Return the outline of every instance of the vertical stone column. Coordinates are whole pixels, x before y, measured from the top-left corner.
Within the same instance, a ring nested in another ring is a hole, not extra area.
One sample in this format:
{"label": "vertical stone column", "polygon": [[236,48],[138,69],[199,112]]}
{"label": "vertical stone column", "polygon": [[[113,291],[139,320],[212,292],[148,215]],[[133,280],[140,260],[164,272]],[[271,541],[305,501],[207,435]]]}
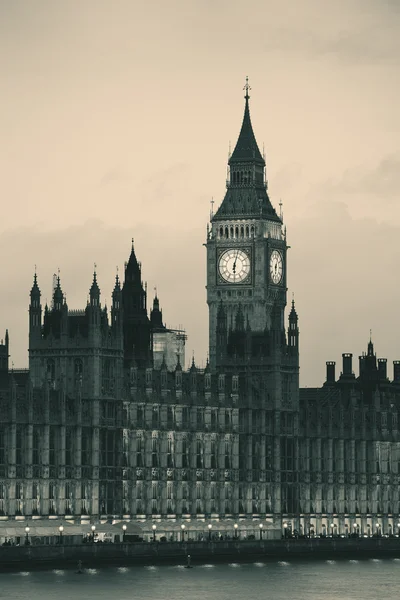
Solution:
{"label": "vertical stone column", "polygon": [[42,504],[41,509],[43,515],[49,515],[49,439],[50,427],[49,423],[50,409],[50,397],[48,384],[46,381],[44,388],[44,393],[43,397],[44,401],[44,419],[41,451],[42,475]]}
{"label": "vertical stone column", "polygon": [[95,515],[99,515],[99,476],[100,442],[100,402],[98,399],[94,399],[91,403],[92,417],[92,450],[91,455],[92,477],[91,514]]}
{"label": "vertical stone column", "polygon": [[74,513],[78,516],[82,514],[82,499],[81,495],[82,469],[82,461],[81,463],[82,455],[82,382],[80,379],[76,387],[75,398],[76,425],[73,437],[74,441],[73,463],[74,465],[74,488],[75,492],[74,497]]}
{"label": "vertical stone column", "polygon": [[280,446],[280,410],[274,410],[273,413],[274,423],[273,434],[273,467],[274,471],[273,475],[274,479],[273,484],[273,505],[272,509],[276,520],[277,518],[282,527],[281,504],[281,487],[280,464],[281,459]]}

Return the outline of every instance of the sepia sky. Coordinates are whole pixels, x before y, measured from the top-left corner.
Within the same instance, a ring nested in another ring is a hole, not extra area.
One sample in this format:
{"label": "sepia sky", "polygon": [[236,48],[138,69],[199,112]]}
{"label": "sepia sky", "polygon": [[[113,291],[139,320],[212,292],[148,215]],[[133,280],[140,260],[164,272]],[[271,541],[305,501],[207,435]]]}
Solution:
{"label": "sepia sky", "polygon": [[206,228],[212,196],[218,206],[224,195],[229,142],[235,145],[243,114],[243,84],[249,75],[253,127],[261,150],[265,143],[270,198],[277,209],[281,197],[288,234],[288,298],[294,292],[300,327],[301,386],[319,386],[325,379],[325,360],[337,360],[337,373],[341,372],[341,353],[354,353],[353,369],[358,373],[358,355],[366,349],[370,328],[378,357],[388,357],[388,372],[392,378],[392,361],[400,358],[400,74],[400,2],[393,0],[155,0],[0,0],[0,175],[1,197],[0,244],[0,338],[9,328],[12,359],[16,367],[27,366],[29,292],[36,263],[43,304],[51,299],[52,274],[60,268],[61,284],[70,308],[84,308],[95,262],[103,301],[109,304],[117,265],[121,270],[129,255],[132,235],[151,303],[156,285],[167,326],[187,328],[187,362],[194,352],[199,366],[206,361],[208,320],[205,289],[205,250]]}

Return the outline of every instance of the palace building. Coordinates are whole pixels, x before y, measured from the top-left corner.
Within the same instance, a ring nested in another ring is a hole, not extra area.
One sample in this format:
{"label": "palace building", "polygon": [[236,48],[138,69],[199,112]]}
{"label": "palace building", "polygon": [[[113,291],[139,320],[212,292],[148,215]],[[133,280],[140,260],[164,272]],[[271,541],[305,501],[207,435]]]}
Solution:
{"label": "palace building", "polygon": [[9,335],[0,345],[0,519],[17,519],[126,520],[163,523],[164,531],[187,522],[199,522],[199,530],[211,521],[251,522],[281,529],[283,534],[395,534],[400,526],[400,437],[398,427],[400,404],[400,362],[395,360],[392,380],[388,377],[386,359],[377,358],[371,341],[359,360],[359,375],[354,375],[351,354],[343,354],[342,374],[336,378],[335,362],[327,362],[327,381],[319,388],[299,389],[299,326],[294,300],[286,317],[288,274],[286,229],[269,196],[265,160],[259,150],[250,120],[249,87],[246,83],[244,115],[238,141],[230,157],[226,194],[207,228],[207,301],[209,309],[209,360],[204,370],[197,367],[193,358],[190,370],[184,370],[186,332],[165,327],[157,296],[149,317],[146,290],[133,244],[122,284],[116,276],[110,316],[103,304],[95,272],[87,305],[82,311],[69,310],[58,277],[50,307],[42,308],[39,283],[35,273],[29,308],[29,370],[9,370]]}

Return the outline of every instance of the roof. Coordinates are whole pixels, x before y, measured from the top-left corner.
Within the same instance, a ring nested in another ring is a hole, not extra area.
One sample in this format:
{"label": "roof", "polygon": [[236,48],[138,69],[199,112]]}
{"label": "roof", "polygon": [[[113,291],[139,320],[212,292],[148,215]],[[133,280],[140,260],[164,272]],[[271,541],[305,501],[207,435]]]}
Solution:
{"label": "roof", "polygon": [[234,150],[229,160],[229,164],[237,162],[256,162],[265,166],[265,162],[258,147],[252,126],[249,107],[249,97],[246,91],[245,102],[245,107],[241,130]]}
{"label": "roof", "polygon": [[216,213],[213,217],[212,221],[228,219],[233,217],[237,218],[266,219],[282,223],[271,203],[265,187],[254,185],[242,188],[228,187],[225,197]]}

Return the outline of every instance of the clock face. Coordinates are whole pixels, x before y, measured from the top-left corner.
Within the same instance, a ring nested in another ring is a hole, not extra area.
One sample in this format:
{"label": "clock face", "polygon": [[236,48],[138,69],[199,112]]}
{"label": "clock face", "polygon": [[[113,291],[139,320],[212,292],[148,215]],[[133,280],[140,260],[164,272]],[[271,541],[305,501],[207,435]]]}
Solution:
{"label": "clock face", "polygon": [[249,276],[250,270],[250,259],[248,254],[242,249],[229,249],[222,253],[219,259],[219,271],[222,278],[229,283],[239,283],[244,281]]}
{"label": "clock face", "polygon": [[272,250],[270,257],[270,274],[271,280],[274,284],[278,284],[282,281],[283,273],[283,261],[281,253],[276,250]]}

